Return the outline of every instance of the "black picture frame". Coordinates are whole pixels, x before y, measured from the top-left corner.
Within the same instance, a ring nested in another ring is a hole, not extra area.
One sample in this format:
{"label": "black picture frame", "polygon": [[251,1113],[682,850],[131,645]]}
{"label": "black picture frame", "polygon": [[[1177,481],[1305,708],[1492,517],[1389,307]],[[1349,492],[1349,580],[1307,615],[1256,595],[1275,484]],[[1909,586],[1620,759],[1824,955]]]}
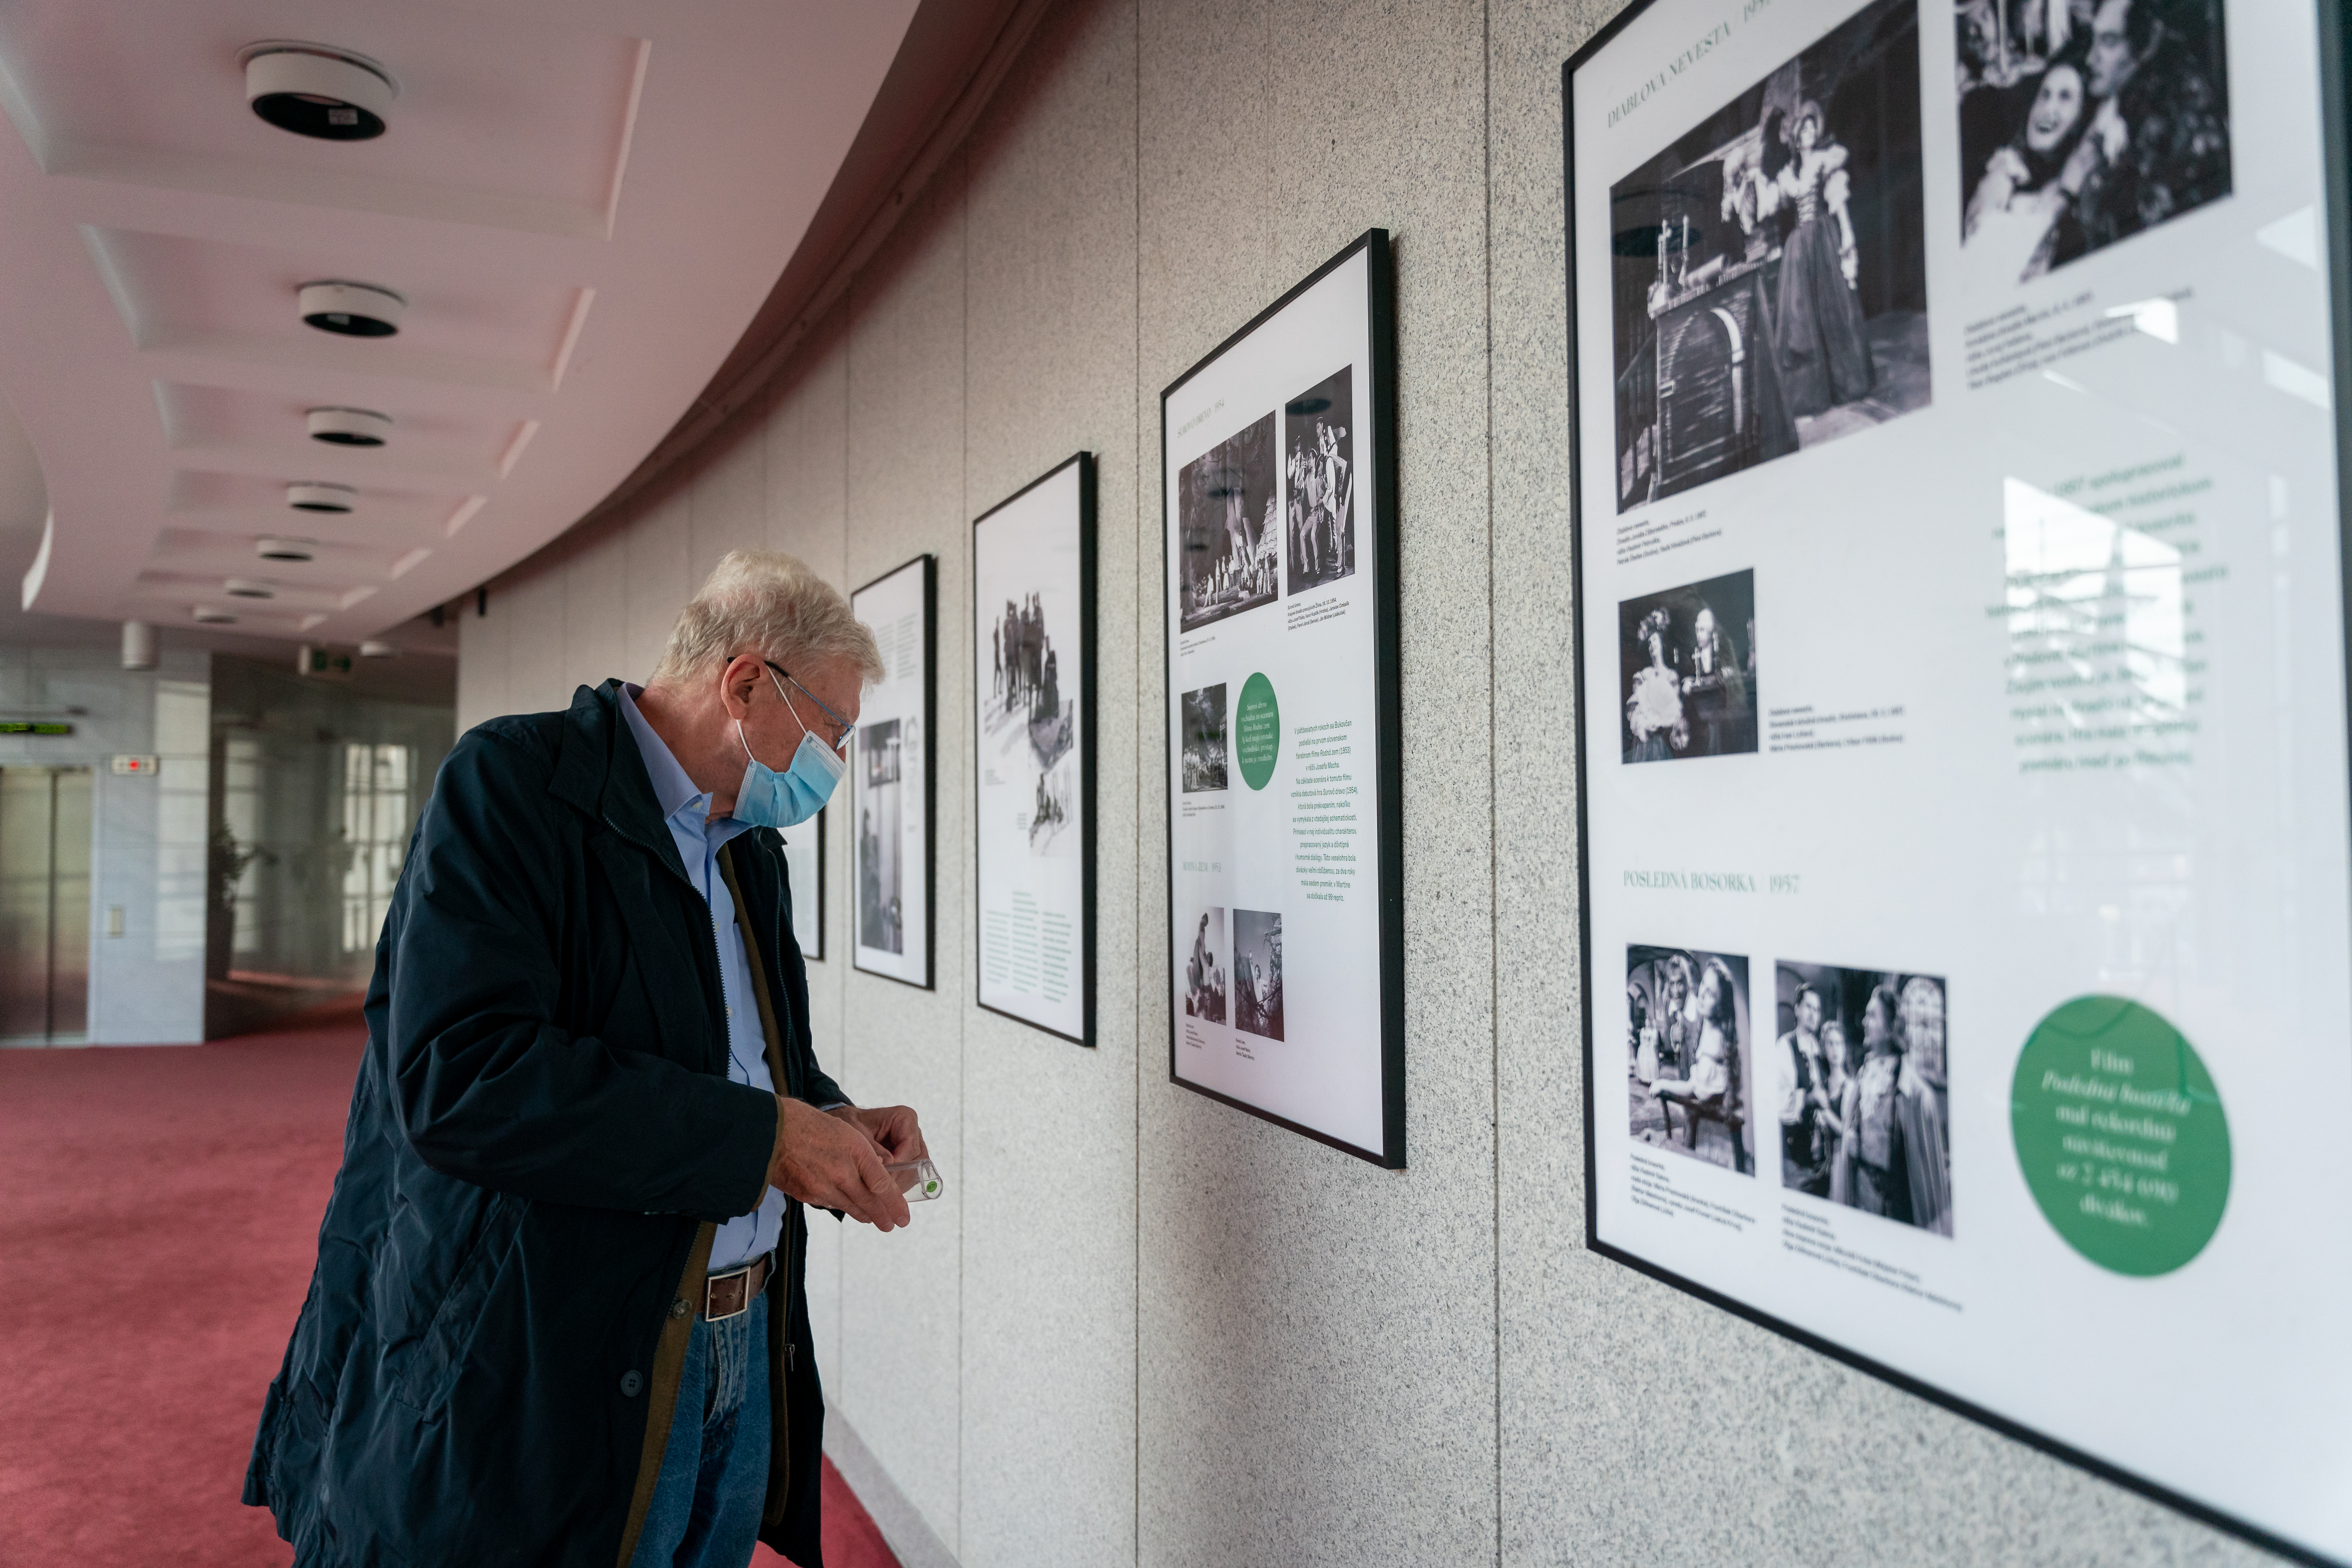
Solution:
{"label": "black picture frame", "polygon": [[[982,1000],[981,978],[985,970],[985,862],[975,833],[973,913],[974,1001],[984,1010],[1090,1049],[1097,1046],[1097,464],[1093,453],[1082,449],[974,518],[971,525],[970,573],[975,640],[983,607],[979,599],[981,529],[992,518],[1076,466],[1078,484],[1077,549],[1079,563],[1079,687],[1076,701],[1079,727],[1080,852],[1083,890],[1080,942],[1082,1029],[1076,1036]],[[981,805],[982,771],[977,752],[983,738],[974,726],[973,799],[977,824]],[[977,710],[980,672],[976,658],[973,670],[974,703]]]}
{"label": "black picture frame", "polygon": [[[2189,1496],[1601,1239],[1598,1236],[1598,1169],[1594,1014],[1589,996],[1580,1019],[1584,1099],[1584,1231],[1587,1249],[2048,1455],[2291,1561],[2327,1567],[2336,1561],[2241,1517]],[[2352,146],[2347,145],[2347,79],[2352,79],[2352,28],[2341,5],[2317,0],[2325,233],[2331,316],[2339,508],[2352,496]],[[1660,0],[1633,0],[1584,43],[1561,67],[1565,247],[1567,405],[1572,475],[1585,472],[1579,331],[1575,74]],[[1581,483],[1573,478],[1569,487],[1572,609],[1571,653],[1578,859],[1577,892],[1580,973],[1596,974],[1592,920],[1586,644],[1586,594],[1583,577],[1584,499]],[[2352,608],[2352,552],[2341,548],[2347,533],[2339,510],[2338,531],[2344,605]],[[2352,688],[2352,614],[2345,617],[2347,688]]]}
{"label": "black picture frame", "polygon": [[[925,890],[923,978],[919,981],[866,966],[859,961],[860,881],[859,871],[860,839],[853,821],[850,846],[852,880],[850,955],[852,968],[857,973],[924,990],[936,990],[937,963],[936,842],[937,716],[938,654],[937,644],[937,556],[927,552],[881,574],[853,590],[849,598],[854,608],[858,596],[919,565],[922,575],[923,722],[925,730],[922,788],[924,852],[921,871]],[[858,765],[853,755],[852,769]]]}
{"label": "black picture frame", "polygon": [[[1406,1108],[1403,915],[1403,826],[1401,738],[1400,567],[1397,502],[1397,367],[1394,273],[1388,229],[1370,227],[1164,387],[1160,398],[1160,464],[1158,473],[1163,521],[1160,615],[1163,635],[1162,713],[1166,712],[1177,677],[1176,648],[1168,630],[1167,604],[1174,587],[1167,570],[1169,538],[1177,522],[1168,508],[1169,398],[1277,317],[1321,280],[1362,254],[1368,260],[1370,463],[1377,480],[1370,513],[1376,746],[1374,770],[1380,795],[1375,822],[1378,927],[1376,970],[1381,989],[1381,1075],[1382,1143],[1378,1149],[1360,1146],[1183,1078],[1178,1071],[1180,1037],[1171,1016],[1168,1039],[1169,1082],[1388,1170],[1406,1167]],[[1164,732],[1161,773],[1168,861],[1163,931],[1173,931],[1176,804],[1164,786],[1179,742],[1172,730]],[[1171,940],[1165,1006],[1174,995],[1182,962]]]}

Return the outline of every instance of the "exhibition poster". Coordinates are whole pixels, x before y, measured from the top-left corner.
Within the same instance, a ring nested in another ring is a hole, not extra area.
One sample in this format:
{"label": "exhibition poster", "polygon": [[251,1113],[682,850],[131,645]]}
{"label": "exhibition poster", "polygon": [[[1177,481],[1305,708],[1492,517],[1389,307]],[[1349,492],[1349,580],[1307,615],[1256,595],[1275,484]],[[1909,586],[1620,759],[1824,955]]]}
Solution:
{"label": "exhibition poster", "polygon": [[793,934],[804,959],[812,963],[824,960],[824,871],[825,812],[821,810],[814,818],[781,830],[792,908]]}
{"label": "exhibition poster", "polygon": [[1161,399],[1165,527],[1171,1079],[1388,1167],[1403,1164],[1401,818],[1398,794],[1392,290],[1385,231],[1372,229],[1168,389]]}
{"label": "exhibition poster", "polygon": [[2316,1560],[2352,1560],[2352,1231],[2327,1163],[2352,1121],[2352,941],[2339,476],[2343,172],[2323,151],[2343,119],[2336,21],[2307,0],[1653,1],[1622,16],[1566,66],[1591,1245],[1601,1250],[2267,1545]]}
{"label": "exhibition poster", "polygon": [[1082,452],[976,521],[973,526],[973,687],[978,1000],[981,1005],[1082,1045],[1093,1045],[1093,824],[1094,471],[1092,457]]}
{"label": "exhibition poster", "polygon": [[866,688],[848,763],[851,822],[853,961],[858,970],[928,988],[932,984],[932,841],[934,767],[930,736],[935,708],[936,559],[927,553],[853,593],[853,614],[874,633],[887,669],[883,679]]}

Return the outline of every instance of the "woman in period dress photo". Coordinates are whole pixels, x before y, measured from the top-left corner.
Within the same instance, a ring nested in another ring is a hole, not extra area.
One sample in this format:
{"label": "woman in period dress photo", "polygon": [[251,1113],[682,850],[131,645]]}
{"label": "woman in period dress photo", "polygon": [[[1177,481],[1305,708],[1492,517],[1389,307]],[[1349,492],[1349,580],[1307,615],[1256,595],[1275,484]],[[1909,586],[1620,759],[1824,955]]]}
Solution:
{"label": "woman in period dress photo", "polygon": [[1690,732],[1684,708],[1681,682],[1667,656],[1666,642],[1673,617],[1663,605],[1650,611],[1642,622],[1637,634],[1649,654],[1648,663],[1636,673],[1626,706],[1626,724],[1631,742],[1624,753],[1626,763],[1668,760],[1688,746]]}
{"label": "woman in period dress photo", "polygon": [[[1720,955],[1705,955],[1693,1011],[1698,1023],[1695,1048],[1685,1058],[1685,1078],[1669,1078],[1662,1075],[1650,1085],[1650,1093],[1664,1106],[1679,1106],[1691,1120],[1688,1129],[1691,1145],[1697,1145],[1697,1120],[1702,1115],[1722,1122],[1727,1131],[1733,1168],[1744,1173],[1748,1166],[1742,1130],[1745,1120],[1742,1100],[1737,982],[1728,964]],[[1675,1125],[1671,1115],[1663,1116],[1670,1143]]]}
{"label": "woman in period dress photo", "polygon": [[1868,395],[1875,379],[1862,311],[1855,297],[1860,265],[1849,208],[1848,149],[1829,137],[1821,104],[1807,99],[1781,123],[1780,133],[1789,156],[1773,175],[1780,197],[1793,211],[1796,221],[1784,244],[1778,293],[1778,346],[1783,399],[1791,417],[1802,419]]}

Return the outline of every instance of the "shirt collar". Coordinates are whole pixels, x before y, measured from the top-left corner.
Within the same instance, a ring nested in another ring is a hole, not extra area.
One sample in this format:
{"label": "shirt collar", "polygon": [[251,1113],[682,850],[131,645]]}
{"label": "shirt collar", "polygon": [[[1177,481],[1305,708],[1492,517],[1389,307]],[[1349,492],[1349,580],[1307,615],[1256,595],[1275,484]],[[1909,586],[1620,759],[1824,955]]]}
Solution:
{"label": "shirt collar", "polygon": [[709,806],[709,795],[698,789],[667,746],[638,710],[635,700],[645,689],[633,683],[621,683],[621,710],[644,759],[655,796],[667,821],[690,812],[697,830],[701,829]]}

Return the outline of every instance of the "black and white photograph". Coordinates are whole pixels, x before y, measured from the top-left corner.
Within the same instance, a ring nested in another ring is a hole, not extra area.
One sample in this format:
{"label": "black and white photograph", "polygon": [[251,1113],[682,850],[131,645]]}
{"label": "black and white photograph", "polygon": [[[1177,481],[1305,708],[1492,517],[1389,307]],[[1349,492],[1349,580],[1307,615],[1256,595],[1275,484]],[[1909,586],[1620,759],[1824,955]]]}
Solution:
{"label": "black and white photograph", "polygon": [[1062,691],[1060,663],[1039,595],[1032,592],[1017,601],[1007,599],[990,636],[995,655],[992,673],[997,709],[1009,725],[1024,729],[1037,766],[1050,769],[1069,751],[1075,732],[1075,701]]}
{"label": "black and white photograph", "polygon": [[1189,631],[1272,602],[1280,595],[1282,533],[1276,480],[1276,417],[1270,411],[1181,468],[1177,483],[1181,536],[1181,630]]}
{"label": "black and white photograph", "polygon": [[1622,754],[1627,763],[1747,753],[1758,751],[1758,697],[1753,571],[1748,570],[1622,602],[1620,606],[1621,648]]}
{"label": "black and white photograph", "polygon": [[1228,787],[1228,759],[1226,688],[1222,682],[1182,694],[1182,791],[1186,794],[1223,791]]}
{"label": "black and white photograph", "polygon": [[1953,1234],[1948,1088],[1946,1067],[1946,983],[1943,977],[1785,962],[1777,964],[1777,1027],[1767,1088],[1778,1110],[1782,1187],[1948,1237]]}
{"label": "black and white photograph", "polygon": [[1285,464],[1287,552],[1287,592],[1293,595],[1351,575],[1357,567],[1353,503],[1355,476],[1350,371],[1345,368],[1288,402],[1285,405]]}
{"label": "black and white photograph", "polygon": [[1611,188],[1616,487],[1621,511],[1886,422],[1930,403],[1916,0],[1877,0],[1764,77]]}
{"label": "black and white photograph", "polygon": [[992,700],[982,708],[983,756],[993,739],[997,754],[1025,747],[1028,767],[1034,778],[1025,831],[1031,854],[1051,854],[1066,847],[1066,831],[1072,823],[1071,796],[1075,769],[1061,765],[1071,754],[1076,730],[1076,698],[1063,690],[1060,662],[1041,594],[1032,593],[1007,600],[986,636],[991,651]]}
{"label": "black and white photograph", "polygon": [[1083,1046],[1094,1043],[1092,794],[1093,775],[1092,706],[1094,468],[1090,454],[1078,453],[974,520],[972,537],[972,752],[974,793],[976,999],[980,1005]]}
{"label": "black and white photograph", "polygon": [[1629,1127],[1635,1141],[1748,1174],[1759,1152],[1751,1144],[1748,965],[1745,957],[1684,949],[1633,944],[1627,952]]}
{"label": "black and white photograph", "polygon": [[1973,279],[2005,284],[2024,281],[2225,197],[2232,189],[2231,142],[2222,0],[1961,0],[1955,12],[1964,261]]}
{"label": "black and white photograph", "polygon": [[1225,910],[1213,906],[1197,910],[1192,925],[1192,939],[1184,967],[1183,1011],[1187,1016],[1220,1024],[1226,1023],[1229,972],[1225,952]]}
{"label": "black and white photograph", "polygon": [[1282,963],[1282,918],[1279,912],[1265,912],[1237,909],[1233,911],[1233,941],[1231,1003],[1234,1027],[1258,1037],[1278,1041],[1284,1038]]}
{"label": "black and white photograph", "polygon": [[860,727],[856,732],[860,789],[857,795],[859,844],[858,945],[895,954],[904,952],[904,881],[900,838],[902,796],[900,721],[894,720]]}

